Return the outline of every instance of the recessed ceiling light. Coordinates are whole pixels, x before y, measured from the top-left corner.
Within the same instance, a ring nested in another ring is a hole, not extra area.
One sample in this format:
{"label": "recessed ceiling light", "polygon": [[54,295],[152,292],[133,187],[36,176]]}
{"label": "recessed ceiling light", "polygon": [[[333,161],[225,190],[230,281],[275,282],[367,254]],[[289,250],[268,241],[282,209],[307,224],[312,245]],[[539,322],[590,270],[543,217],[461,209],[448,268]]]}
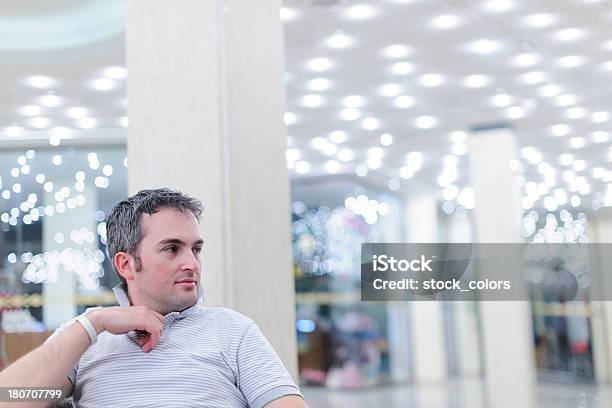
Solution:
{"label": "recessed ceiling light", "polygon": [[363,165],[360,165],[356,166],[355,171],[356,175],[360,177],[364,177],[367,176],[368,172],[368,167],[362,164]]}
{"label": "recessed ceiling light", "polygon": [[563,94],[564,95],[560,95],[555,98],[555,104],[559,106],[564,107],[570,106],[576,104],[577,100],[576,96],[575,95]]}
{"label": "recessed ceiling light", "polygon": [[387,183],[387,187],[392,191],[397,191],[401,188],[401,184],[398,179],[394,178],[391,178]]}
{"label": "recessed ceiling light", "polygon": [[394,64],[391,68],[391,71],[396,74],[401,75],[407,75],[413,72],[414,72],[415,68],[414,64],[407,62],[399,62]]}
{"label": "recessed ceiling light", "polygon": [[492,12],[499,12],[499,13],[508,11],[514,8],[515,6],[514,2],[509,0],[490,0],[483,3],[482,7],[486,10]]}
{"label": "recessed ceiling light", "polygon": [[68,109],[66,113],[69,118],[78,119],[83,117],[87,115],[88,112],[86,108],[76,106],[78,107],[72,107]]}
{"label": "recessed ceiling light", "polygon": [[601,179],[604,175],[605,173],[605,169],[601,167],[596,167],[592,169],[593,178],[597,179]]}
{"label": "recessed ceiling light", "polygon": [[461,143],[455,143],[457,144],[453,144],[451,148],[452,153],[458,156],[461,156],[467,153],[467,148],[465,144]]}
{"label": "recessed ceiling light", "polygon": [[609,133],[605,131],[596,131],[591,134],[594,142],[598,143],[602,143],[607,142],[610,138]]}
{"label": "recessed ceiling light", "polygon": [[380,144],[386,147],[390,146],[393,142],[393,137],[392,135],[388,133],[385,133],[380,136]]}
{"label": "recessed ceiling light", "polygon": [[324,167],[325,169],[328,173],[333,174],[337,173],[340,169],[340,164],[338,161],[334,160],[330,160],[325,162]]}
{"label": "recessed ceiling light", "polygon": [[525,111],[522,107],[518,106],[513,106],[506,109],[506,115],[511,119],[517,119],[521,118],[525,116]]}
{"label": "recessed ceiling light", "polygon": [[586,162],[583,160],[576,160],[573,165],[573,167],[574,171],[578,172],[582,172],[583,171],[586,169]]}
{"label": "recessed ceiling light", "polygon": [[373,170],[375,170],[381,167],[382,163],[381,159],[377,157],[369,157],[366,163],[369,168]]}
{"label": "recessed ceiling light", "polygon": [[591,121],[595,123],[600,123],[608,121],[610,118],[610,113],[605,111],[599,111],[591,114]]}
{"label": "recessed ceiling light", "polygon": [[450,138],[453,143],[465,143],[467,137],[467,133],[464,131],[454,131],[450,133]]}
{"label": "recessed ceiling light", "polygon": [[86,129],[94,128],[97,124],[97,120],[91,117],[83,117],[77,121],[77,125],[81,128]]}
{"label": "recessed ceiling light", "polygon": [[419,78],[420,83],[425,86],[430,87],[434,87],[442,85],[444,83],[444,79],[442,75],[435,73],[431,73],[423,75]]}
{"label": "recessed ceiling light", "polygon": [[108,78],[98,78],[92,81],[92,87],[97,90],[102,91],[107,91],[112,89],[115,88],[115,81],[112,80]]}
{"label": "recessed ceiling light", "polygon": [[311,166],[309,162],[301,160],[296,162],[294,167],[295,171],[299,174],[306,174],[311,171]]}
{"label": "recessed ceiling light", "polygon": [[529,72],[524,74],[520,76],[520,80],[525,83],[530,84],[537,84],[542,82],[546,80],[547,77],[545,73],[536,71],[532,72]]}
{"label": "recessed ceiling light", "polygon": [[394,103],[396,107],[401,108],[409,108],[415,105],[415,100],[413,97],[406,95],[401,95],[394,99]]}
{"label": "recessed ceiling light", "polygon": [[5,131],[8,136],[12,137],[16,137],[22,134],[23,130],[23,128],[19,126],[13,125],[9,126],[8,126]]}
{"label": "recessed ceiling light", "polygon": [[499,42],[487,39],[482,39],[473,42],[468,45],[468,50],[475,53],[482,54],[488,54],[496,52],[500,49],[500,44]]}
{"label": "recessed ceiling light", "polygon": [[120,119],[120,125],[123,127],[127,128],[129,125],[129,117],[125,116]]}
{"label": "recessed ceiling light", "polygon": [[585,108],[581,107],[572,107],[566,110],[566,116],[570,119],[580,119],[586,116],[587,115],[587,111]]}
{"label": "recessed ceiling light", "polygon": [[303,106],[311,108],[314,108],[322,106],[324,102],[324,98],[319,95],[313,94],[309,95],[305,95],[301,100]]}
{"label": "recessed ceiling light", "polygon": [[557,17],[551,14],[542,13],[533,14],[528,16],[523,19],[524,24],[531,27],[536,28],[541,28],[548,27],[554,24],[558,21]]}
{"label": "recessed ceiling light", "polygon": [[349,121],[353,121],[361,117],[361,113],[362,112],[357,109],[351,108],[346,108],[342,110],[341,109],[340,115],[341,119]]}
{"label": "recessed ceiling light", "polygon": [[307,66],[309,70],[319,72],[329,70],[332,66],[332,61],[326,58],[315,58],[310,60],[307,64]]}
{"label": "recessed ceiling light", "polygon": [[459,19],[456,15],[446,14],[442,15],[436,17],[431,20],[430,24],[433,28],[443,30],[450,29],[456,27],[459,23]]}
{"label": "recessed ceiling light", "polygon": [[109,67],[103,70],[103,75],[108,78],[112,79],[117,80],[123,79],[127,77],[127,70],[125,67],[117,66],[112,66],[114,67]]}
{"label": "recessed ceiling light", "polygon": [[327,79],[323,78],[314,78],[308,82],[308,88],[313,91],[324,91],[330,89],[331,85],[331,81]]}
{"label": "recessed ceiling light", "polygon": [[51,108],[59,106],[62,102],[62,98],[56,95],[52,94],[48,94],[39,98],[39,100],[40,104],[47,107],[51,107]]}
{"label": "recessed ceiling light", "polygon": [[539,90],[540,95],[544,97],[553,97],[558,95],[562,93],[562,88],[559,86],[554,84],[550,84],[548,85],[542,86]]}
{"label": "recessed ceiling light", "polygon": [[498,94],[491,97],[491,103],[495,106],[500,107],[504,107],[508,106],[512,104],[514,100],[510,95],[506,94]]}
{"label": "recessed ceiling light", "polygon": [[33,76],[26,79],[26,82],[29,86],[42,89],[48,88],[52,86],[55,82],[52,78],[45,76]]}
{"label": "recessed ceiling light", "polygon": [[39,129],[43,129],[49,127],[50,123],[50,119],[43,117],[35,117],[30,120],[30,122],[31,126]]}
{"label": "recessed ceiling light", "polygon": [[570,126],[569,126],[565,124],[557,124],[550,127],[552,135],[560,137],[565,136],[569,134],[571,130]]}
{"label": "recessed ceiling light", "polygon": [[351,161],[353,159],[354,155],[353,151],[347,148],[343,148],[338,150],[337,154],[337,158],[342,161],[345,162]]}
{"label": "recessed ceiling light", "polygon": [[368,117],[363,119],[362,123],[361,123],[363,128],[367,130],[375,130],[379,128],[380,126],[380,121],[377,119],[373,117]]}
{"label": "recessed ceiling light", "polygon": [[412,50],[411,49],[411,48],[405,45],[399,44],[395,44],[387,47],[383,50],[383,54],[388,57],[391,58],[402,58],[410,54]]}
{"label": "recessed ceiling light", "polygon": [[414,173],[409,166],[404,166],[400,168],[400,176],[404,179],[409,179],[413,177],[414,175]]}
{"label": "recessed ceiling light", "polygon": [[582,137],[574,137],[570,139],[570,146],[575,149],[579,149],[585,146],[585,139]]}
{"label": "recessed ceiling light", "polygon": [[489,84],[490,82],[489,78],[487,76],[479,74],[474,74],[476,75],[471,75],[465,78],[463,82],[466,86],[473,88],[480,88],[485,86]]}
{"label": "recessed ceiling light", "polygon": [[66,127],[58,126],[57,127],[53,127],[50,131],[49,144],[52,146],[56,147],[60,145],[62,139],[68,136],[69,131]]}
{"label": "recessed ceiling light", "polygon": [[536,54],[530,53],[522,53],[524,54],[520,54],[513,58],[513,63],[518,66],[522,67],[526,67],[531,66],[537,64],[540,60],[540,56]]}
{"label": "recessed ceiling light", "polygon": [[341,31],[336,31],[333,35],[327,38],[325,42],[327,46],[333,48],[340,49],[348,47],[353,44],[352,38],[348,36]]}
{"label": "recessed ceiling light", "polygon": [[343,143],[347,140],[347,136],[346,132],[339,130],[335,130],[330,133],[329,137],[331,141],[337,144],[339,144]]}
{"label": "recessed ceiling light", "polygon": [[43,109],[39,106],[35,105],[28,105],[21,108],[20,111],[23,115],[30,116],[36,116],[41,114]]}
{"label": "recessed ceiling light", "polygon": [[572,68],[577,67],[582,65],[586,62],[585,58],[581,56],[577,56],[573,55],[574,56],[567,56],[557,59],[557,64],[559,67],[568,68]]}
{"label": "recessed ceiling light", "polygon": [[295,113],[291,112],[285,112],[283,116],[283,119],[286,126],[289,126],[295,124],[297,121],[297,116]]}
{"label": "recessed ceiling light", "polygon": [[419,128],[424,129],[429,129],[434,127],[437,125],[437,121],[433,116],[429,116],[425,115],[426,116],[421,116],[416,118],[414,121],[414,125]]}
{"label": "recessed ceiling light", "polygon": [[342,99],[342,104],[347,107],[350,108],[359,108],[364,106],[365,104],[365,100],[362,96],[356,95],[349,95]]}
{"label": "recessed ceiling light", "polygon": [[322,150],[322,153],[327,156],[333,156],[336,152],[338,149],[336,145],[332,143],[326,143]]}
{"label": "recessed ceiling light", "polygon": [[572,164],[574,160],[573,157],[573,155],[568,153],[564,153],[566,154],[561,154],[559,157],[560,164],[564,166],[568,166]]}
{"label": "recessed ceiling light", "polygon": [[294,9],[286,7],[281,7],[280,11],[279,12],[279,16],[282,21],[286,22],[294,20],[298,15],[297,11]]}
{"label": "recessed ceiling light", "polygon": [[355,19],[364,19],[372,17],[377,14],[377,10],[373,7],[366,5],[362,4],[358,4],[352,6],[345,10],[345,15],[350,18]]}
{"label": "recessed ceiling light", "polygon": [[390,83],[384,85],[380,88],[379,93],[383,96],[389,97],[393,97],[399,95],[402,91],[401,87],[397,84]]}
{"label": "recessed ceiling light", "polygon": [[576,28],[569,28],[557,31],[554,35],[554,38],[558,40],[567,42],[574,41],[581,39],[586,35],[584,30]]}
{"label": "recessed ceiling light", "polygon": [[413,152],[409,152],[406,156],[406,164],[409,170],[414,173],[420,170],[422,166],[423,159],[423,155],[421,152],[417,151],[411,151]]}
{"label": "recessed ceiling light", "polygon": [[322,150],[326,147],[325,146],[329,144],[325,138],[321,137],[316,137],[312,139],[311,138],[310,144],[314,149],[318,150]]}

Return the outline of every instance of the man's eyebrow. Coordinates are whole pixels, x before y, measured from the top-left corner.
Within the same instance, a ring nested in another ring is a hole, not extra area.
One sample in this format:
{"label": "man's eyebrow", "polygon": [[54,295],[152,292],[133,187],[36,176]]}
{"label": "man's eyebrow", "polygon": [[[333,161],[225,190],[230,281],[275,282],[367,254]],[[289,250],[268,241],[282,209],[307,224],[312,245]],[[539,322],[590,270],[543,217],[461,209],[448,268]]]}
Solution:
{"label": "man's eyebrow", "polygon": [[[168,238],[170,239],[165,239],[159,242],[158,245],[174,244],[179,245],[185,245],[185,242],[179,239],[175,238]],[[193,243],[193,246],[198,245],[203,245],[203,239],[199,239]]]}

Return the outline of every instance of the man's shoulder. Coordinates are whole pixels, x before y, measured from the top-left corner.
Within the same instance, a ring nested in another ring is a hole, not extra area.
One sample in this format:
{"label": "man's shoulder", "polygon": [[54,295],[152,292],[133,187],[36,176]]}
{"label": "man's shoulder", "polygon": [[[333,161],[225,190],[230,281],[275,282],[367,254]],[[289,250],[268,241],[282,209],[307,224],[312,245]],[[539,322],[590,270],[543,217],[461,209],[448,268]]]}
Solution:
{"label": "man's shoulder", "polygon": [[241,329],[245,330],[254,323],[252,319],[235,310],[223,307],[210,307],[200,306],[201,312],[205,319],[213,320],[215,323],[220,324],[229,328]]}

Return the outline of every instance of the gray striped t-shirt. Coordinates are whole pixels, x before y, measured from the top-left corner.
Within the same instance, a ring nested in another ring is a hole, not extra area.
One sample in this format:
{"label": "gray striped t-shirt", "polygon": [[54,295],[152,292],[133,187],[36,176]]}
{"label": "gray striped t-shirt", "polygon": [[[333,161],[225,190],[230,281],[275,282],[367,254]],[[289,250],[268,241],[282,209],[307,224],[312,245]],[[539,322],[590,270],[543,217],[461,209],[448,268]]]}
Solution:
{"label": "gray striped t-shirt", "polygon": [[[262,407],[273,400],[286,395],[301,395],[279,358],[253,321],[239,313],[228,309],[203,307],[200,302],[182,312],[171,312],[165,316],[163,330],[158,346],[146,354],[136,342],[138,338],[134,331],[120,336],[105,332],[99,335],[98,341],[85,352],[69,377],[74,386],[73,403],[76,407]],[[119,295],[120,304],[125,301]]]}

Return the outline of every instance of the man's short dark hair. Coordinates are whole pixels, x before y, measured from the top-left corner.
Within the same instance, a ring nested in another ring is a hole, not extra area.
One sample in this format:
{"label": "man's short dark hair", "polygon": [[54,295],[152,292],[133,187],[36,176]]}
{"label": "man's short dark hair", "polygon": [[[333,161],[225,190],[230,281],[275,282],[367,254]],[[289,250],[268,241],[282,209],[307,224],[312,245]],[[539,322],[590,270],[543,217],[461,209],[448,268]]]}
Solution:
{"label": "man's short dark hair", "polygon": [[126,252],[134,257],[136,271],[140,271],[142,266],[138,251],[140,243],[143,238],[143,232],[141,221],[143,213],[150,214],[156,213],[161,208],[172,208],[182,212],[190,211],[198,220],[203,210],[201,202],[180,192],[166,188],[142,190],[136,194],[116,204],[108,216],[106,223],[107,242],[106,247],[110,262],[123,284],[127,284],[126,280],[118,273],[114,261],[115,255],[119,252]]}

